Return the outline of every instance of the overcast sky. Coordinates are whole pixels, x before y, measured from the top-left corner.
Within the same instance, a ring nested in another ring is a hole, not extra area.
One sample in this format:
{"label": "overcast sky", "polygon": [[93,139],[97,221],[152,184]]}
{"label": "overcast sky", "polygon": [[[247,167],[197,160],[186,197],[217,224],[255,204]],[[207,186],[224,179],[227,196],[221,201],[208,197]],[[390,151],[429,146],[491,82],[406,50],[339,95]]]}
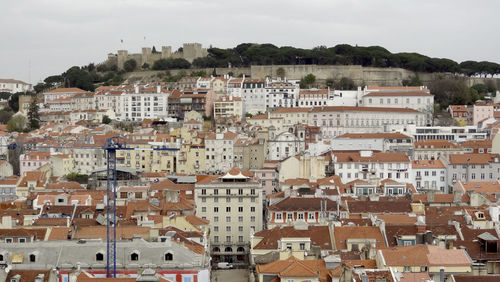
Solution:
{"label": "overcast sky", "polygon": [[200,42],[207,48],[210,44],[215,47],[228,48],[244,42],[261,43],[270,43],[280,46],[288,45],[304,48],[310,48],[320,45],[332,46],[343,43],[363,46],[380,45],[392,52],[416,52],[433,57],[446,57],[460,62],[466,60],[484,60],[500,62],[498,30],[500,26],[497,15],[500,10],[500,1],[432,0],[274,0],[205,0],[2,0],[0,22],[0,78],[16,78],[35,84],[49,75],[60,74],[72,66],[103,62],[109,53],[121,49],[126,49],[133,53],[139,53],[142,46],[155,46],[159,51],[162,45],[170,45],[175,50],[185,42]]}

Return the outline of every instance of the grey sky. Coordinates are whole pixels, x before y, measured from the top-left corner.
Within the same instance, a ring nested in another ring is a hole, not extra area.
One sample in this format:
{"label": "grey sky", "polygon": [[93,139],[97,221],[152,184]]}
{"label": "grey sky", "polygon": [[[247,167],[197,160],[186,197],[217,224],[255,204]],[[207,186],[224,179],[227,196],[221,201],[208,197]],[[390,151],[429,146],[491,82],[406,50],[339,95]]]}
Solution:
{"label": "grey sky", "polygon": [[106,58],[106,54],[123,48],[137,54],[143,46],[171,45],[175,50],[184,42],[201,42],[206,48],[210,45],[223,48],[232,47],[244,42],[271,43],[279,46],[288,45],[305,48],[310,48],[320,45],[331,46],[342,43],[365,46],[376,45],[382,46],[393,52],[417,52],[433,57],[446,57],[457,61],[472,60],[486,60],[500,62],[497,13],[500,9],[500,1],[424,0],[308,0],[260,0],[246,1],[212,0],[208,1],[192,0],[2,0],[0,23],[0,78],[15,78],[35,83],[52,74],[60,74],[71,66],[103,62]]}

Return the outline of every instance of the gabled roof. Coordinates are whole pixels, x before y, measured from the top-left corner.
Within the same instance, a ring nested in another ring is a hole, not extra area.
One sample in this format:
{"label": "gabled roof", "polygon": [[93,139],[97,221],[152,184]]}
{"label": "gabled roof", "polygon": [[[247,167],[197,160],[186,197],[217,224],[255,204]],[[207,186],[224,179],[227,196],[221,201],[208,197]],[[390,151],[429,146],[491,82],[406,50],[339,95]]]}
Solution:
{"label": "gabled roof", "polygon": [[272,274],[276,275],[282,278],[287,277],[310,277],[319,278],[321,272],[323,273],[322,277],[326,279],[328,271],[323,260],[299,260],[293,256],[289,258],[284,260],[280,260],[267,264],[262,265],[258,265],[256,271],[260,274]]}
{"label": "gabled roof", "polygon": [[328,226],[308,226],[308,229],[302,230],[296,229],[292,227],[287,226],[282,228],[276,227],[272,229],[264,230],[258,232],[253,235],[256,237],[264,237],[253,249],[276,250],[278,247],[278,241],[283,238],[292,237],[297,237],[310,238],[312,246],[317,246],[324,250],[332,250],[333,248],[331,242],[330,232]]}
{"label": "gabled roof", "polygon": [[383,249],[378,251],[383,255],[383,261],[385,262],[385,266],[445,266],[443,267],[452,266],[465,266],[469,267],[472,266],[472,261],[468,257],[465,250],[459,249],[454,250],[450,249],[444,249],[437,246],[429,245],[416,245],[412,246],[401,246],[388,249]]}
{"label": "gabled roof", "polygon": [[416,96],[434,96],[424,91],[407,91],[409,92],[401,91],[391,91],[389,92],[370,92],[363,96],[366,97],[382,97],[401,96],[405,97]]}
{"label": "gabled roof", "polygon": [[[321,204],[324,198],[294,197],[288,197],[281,201],[268,207],[269,211],[321,211]],[[328,211],[337,211],[337,203],[325,197],[326,206]]]}
{"label": "gabled roof", "polygon": [[374,239],[376,244],[376,249],[380,248],[385,247],[385,241],[379,227],[369,226],[337,226],[333,229],[336,247],[336,248],[340,250],[347,250],[347,241],[350,239]]}

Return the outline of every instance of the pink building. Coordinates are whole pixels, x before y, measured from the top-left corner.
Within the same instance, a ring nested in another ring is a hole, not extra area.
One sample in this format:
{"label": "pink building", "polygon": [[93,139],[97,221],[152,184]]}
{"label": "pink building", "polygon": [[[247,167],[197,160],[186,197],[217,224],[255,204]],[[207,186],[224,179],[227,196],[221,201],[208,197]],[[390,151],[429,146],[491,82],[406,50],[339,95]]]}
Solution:
{"label": "pink building", "polygon": [[483,102],[478,102],[480,103],[476,103],[473,107],[473,125],[477,125],[480,121],[494,117],[493,112],[494,114],[494,105],[492,104],[487,104]]}
{"label": "pink building", "polygon": [[43,152],[33,151],[26,154],[21,154],[20,157],[20,175],[22,176],[28,171],[34,171],[38,169],[40,167],[51,162],[50,157],[50,152]]}

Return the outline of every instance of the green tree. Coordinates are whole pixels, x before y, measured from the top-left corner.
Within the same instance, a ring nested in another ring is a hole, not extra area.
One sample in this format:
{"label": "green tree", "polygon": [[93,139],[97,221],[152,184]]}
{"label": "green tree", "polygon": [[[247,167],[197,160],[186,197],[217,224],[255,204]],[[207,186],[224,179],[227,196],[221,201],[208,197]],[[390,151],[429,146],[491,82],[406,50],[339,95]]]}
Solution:
{"label": "green tree", "polygon": [[137,66],[137,62],[133,59],[128,59],[130,60],[125,61],[123,67],[125,71],[130,72],[134,71],[135,70]]}
{"label": "green tree", "polygon": [[14,116],[8,121],[7,126],[7,130],[10,132],[20,132],[24,131],[25,128],[27,123],[27,119],[23,115],[19,114]]}
{"label": "green tree", "polygon": [[12,110],[12,111],[16,113],[19,109],[19,96],[25,94],[23,93],[16,93],[11,95],[8,101],[9,106]]}
{"label": "green tree", "polygon": [[110,116],[104,115],[102,119],[102,123],[104,124],[108,124],[111,123],[112,120],[108,117]]}
{"label": "green tree", "polygon": [[352,79],[351,78],[343,77],[342,77],[336,85],[336,88],[342,90],[352,90],[356,89],[356,85]]}
{"label": "green tree", "polygon": [[0,111],[0,122],[1,124],[5,124],[12,118],[13,114],[13,112],[9,109],[5,108],[1,110]]}
{"label": "green tree", "polygon": [[279,67],[276,71],[276,73],[277,77],[284,78],[286,74],[285,70],[281,67]]}
{"label": "green tree", "polygon": [[40,124],[39,109],[38,105],[37,100],[35,97],[32,102],[30,104],[28,111],[28,125],[30,130],[34,130],[40,128]]}
{"label": "green tree", "polygon": [[316,77],[312,74],[308,74],[300,80],[300,87],[303,88],[309,88],[315,83],[316,79]]}
{"label": "green tree", "polygon": [[327,78],[325,82],[326,86],[329,87],[334,87],[335,83],[335,80],[332,78]]}
{"label": "green tree", "polygon": [[150,68],[150,65],[148,63],[144,63],[141,68],[144,70],[146,70]]}

